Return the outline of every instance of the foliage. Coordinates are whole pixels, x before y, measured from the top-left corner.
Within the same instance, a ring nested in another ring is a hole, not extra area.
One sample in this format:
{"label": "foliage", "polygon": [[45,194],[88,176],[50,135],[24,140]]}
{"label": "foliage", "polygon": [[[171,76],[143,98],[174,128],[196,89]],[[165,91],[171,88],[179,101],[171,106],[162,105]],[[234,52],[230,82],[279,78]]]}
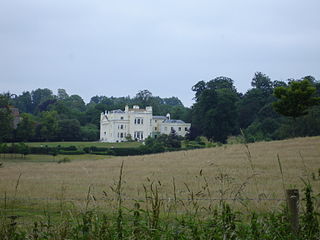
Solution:
{"label": "foliage", "polygon": [[[75,207],[68,207],[62,199],[60,209],[44,210],[45,214],[41,218],[34,216],[31,224],[23,226],[15,215],[7,215],[5,211],[0,217],[0,236],[5,240],[14,239],[18,240],[33,239],[146,239],[195,239],[199,240],[210,239],[236,239],[240,240],[257,239],[289,240],[293,239],[302,240],[306,239],[315,240],[319,239],[320,233],[318,222],[319,217],[318,213],[309,207],[306,214],[302,215],[299,235],[295,235],[291,232],[290,225],[285,208],[277,211],[264,213],[252,212],[247,213],[237,212],[227,203],[223,201],[219,204],[203,209],[207,214],[200,213],[197,204],[190,206],[178,214],[164,209],[162,200],[158,194],[158,185],[153,182],[149,186],[145,186],[145,200],[134,202],[132,207],[123,207],[122,177],[113,189],[117,203],[117,206],[108,211],[97,207],[89,207],[90,199],[90,187],[85,209],[80,210]],[[179,207],[180,201],[172,203],[172,209]],[[314,200],[309,197],[307,204],[314,205]],[[58,163],[68,162],[68,159],[61,159]],[[310,195],[310,188],[306,192],[306,198]]]}
{"label": "foliage", "polygon": [[27,113],[23,113],[22,115],[21,113],[21,120],[17,127],[16,132],[16,140],[19,141],[29,141],[34,138],[35,134],[35,131],[36,123],[34,119],[33,115]]}
{"label": "foliage", "polygon": [[13,129],[12,119],[13,120],[9,106],[9,100],[8,96],[4,95],[0,95],[0,142],[6,141],[11,138]]}
{"label": "foliage", "polygon": [[160,135],[156,138],[148,137],[145,142],[145,146],[151,150],[149,151],[156,152],[162,152],[166,150],[164,149],[177,149],[181,148],[181,144],[182,138],[178,136],[174,130],[173,129],[169,135],[163,134]]}
{"label": "foliage", "polygon": [[316,89],[308,79],[304,79],[300,81],[291,81],[288,87],[277,87],[274,92],[275,95],[279,100],[273,103],[275,110],[282,115],[291,117],[295,119],[308,113],[309,108],[320,103],[320,98],[314,96],[316,92]]}
{"label": "foliage", "polygon": [[[24,92],[20,95],[5,93],[0,95],[0,142],[33,141],[95,141],[99,139],[100,116],[101,112],[117,109],[122,109],[127,105],[152,106],[154,115],[165,115],[170,112],[172,118],[183,120],[192,124],[190,131],[187,135],[188,140],[192,141],[199,136],[205,136],[211,141],[226,143],[228,137],[238,135],[241,128],[250,141],[271,140],[302,136],[314,136],[320,134],[320,82],[310,75],[299,79],[290,79],[286,81],[272,80],[264,73],[256,72],[251,81],[252,88],[243,94],[237,91],[231,78],[221,76],[208,81],[200,81],[192,87],[195,102],[191,108],[184,107],[180,100],[176,97],[161,98],[153,95],[149,90],[141,90],[133,97],[128,96],[122,97],[93,96],[87,105],[79,95],[70,95],[63,89],[58,89],[57,95],[47,88]],[[176,148],[179,144],[175,139],[167,139],[163,136],[158,139],[153,151],[163,151],[163,149]],[[13,120],[10,108],[17,107],[20,112],[20,122],[17,129],[13,129]],[[291,117],[292,121],[286,118]]]}
{"label": "foliage", "polygon": [[[197,83],[192,89],[196,92],[195,95],[196,102],[193,107],[192,112],[192,122],[194,129],[198,129],[200,133],[208,138],[208,139],[225,143],[228,136],[237,132],[237,117],[236,104],[239,96],[233,84],[233,79],[222,77],[218,77],[206,83],[202,81]],[[191,129],[191,135],[193,130]]]}

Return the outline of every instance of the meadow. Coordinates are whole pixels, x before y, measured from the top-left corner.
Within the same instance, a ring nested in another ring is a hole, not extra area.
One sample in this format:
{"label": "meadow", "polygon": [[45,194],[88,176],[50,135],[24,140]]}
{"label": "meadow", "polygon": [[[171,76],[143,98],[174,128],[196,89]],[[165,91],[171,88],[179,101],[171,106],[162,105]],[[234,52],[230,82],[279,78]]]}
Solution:
{"label": "meadow", "polygon": [[[309,182],[312,187],[314,196],[320,195],[320,137],[308,137],[280,141],[262,142],[251,144],[234,144],[211,148],[138,156],[109,158],[105,156],[90,160],[90,156],[72,156],[69,162],[57,164],[59,155],[52,161],[41,160],[42,156],[32,160],[33,156],[27,156],[26,159],[12,158],[1,159],[2,163],[0,170],[0,188],[1,200],[0,207],[8,212],[21,216],[21,221],[30,217],[41,217],[50,207],[62,208],[62,202],[66,209],[86,210],[91,209],[119,209],[119,197],[121,197],[121,206],[131,209],[137,202],[144,208],[148,208],[165,213],[191,214],[195,213],[204,215],[222,203],[227,203],[232,209],[246,213],[258,212],[259,214],[281,212],[285,204],[284,190],[290,188],[304,189]],[[319,201],[314,204],[315,210],[319,212],[320,205]],[[121,175],[121,185],[119,180]]]}
{"label": "meadow", "polygon": [[134,141],[132,142],[122,142],[116,143],[96,142],[71,142],[68,141],[64,142],[30,142],[26,143],[28,146],[33,147],[41,147],[46,146],[51,147],[55,147],[59,146],[64,147],[74,146],[80,149],[82,149],[85,147],[92,147],[90,146],[98,147],[113,148],[111,147],[120,148],[124,148],[139,147],[142,143]]}

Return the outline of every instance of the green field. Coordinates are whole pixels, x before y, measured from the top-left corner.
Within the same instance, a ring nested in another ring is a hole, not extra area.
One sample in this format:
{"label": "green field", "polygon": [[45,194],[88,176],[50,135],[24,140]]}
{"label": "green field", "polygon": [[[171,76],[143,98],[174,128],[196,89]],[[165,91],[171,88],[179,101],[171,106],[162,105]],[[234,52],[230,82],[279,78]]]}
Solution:
{"label": "green field", "polygon": [[27,145],[31,147],[40,147],[42,146],[55,147],[60,145],[62,147],[74,146],[78,148],[82,149],[85,147],[89,147],[93,146],[97,147],[114,148],[129,148],[138,147],[143,144],[139,142],[124,142],[114,143],[96,142],[28,142]]}
{"label": "green field", "polygon": [[20,154],[0,154],[0,160],[3,164],[11,162],[14,163],[20,163],[27,162],[32,163],[30,162],[37,163],[57,163],[67,159],[67,161],[89,161],[102,159],[111,158],[114,156],[99,155],[91,154],[69,155],[66,155],[60,154],[56,156],[49,155],[35,154],[31,154],[24,156]]}

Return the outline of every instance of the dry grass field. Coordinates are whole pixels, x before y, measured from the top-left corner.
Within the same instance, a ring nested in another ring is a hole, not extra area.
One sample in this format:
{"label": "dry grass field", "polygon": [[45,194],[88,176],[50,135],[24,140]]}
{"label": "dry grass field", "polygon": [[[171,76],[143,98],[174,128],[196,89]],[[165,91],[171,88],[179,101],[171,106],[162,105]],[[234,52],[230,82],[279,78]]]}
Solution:
{"label": "dry grass field", "polygon": [[[96,199],[111,198],[115,195],[109,186],[114,186],[118,180],[121,163],[124,162],[123,175],[123,199],[144,199],[145,194],[143,186],[150,187],[152,182],[155,189],[156,185],[162,198],[173,199],[175,194],[178,199],[207,199],[205,200],[194,200],[200,202],[204,205],[222,198],[235,198],[244,199],[248,198],[261,199],[261,201],[241,201],[253,208],[270,210],[278,207],[283,201],[263,199],[284,199],[283,188],[298,188],[302,190],[304,186],[302,179],[311,183],[316,194],[320,192],[320,137],[307,137],[287,140],[249,144],[247,149],[244,144],[225,145],[220,147],[131,157],[114,157],[109,159],[73,161],[59,164],[55,162],[16,162],[6,161],[0,169],[0,197],[15,198],[24,200],[37,198],[49,200],[63,198],[68,201],[72,199],[86,199],[90,185],[90,196]],[[283,172],[283,182],[277,155],[279,156]]]}

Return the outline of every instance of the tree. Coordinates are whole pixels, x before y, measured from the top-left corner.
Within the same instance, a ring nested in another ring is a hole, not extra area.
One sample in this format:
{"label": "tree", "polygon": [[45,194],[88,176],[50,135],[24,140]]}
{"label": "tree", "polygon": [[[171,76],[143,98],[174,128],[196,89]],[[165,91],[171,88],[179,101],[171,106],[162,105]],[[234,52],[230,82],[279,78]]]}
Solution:
{"label": "tree", "polygon": [[71,96],[65,99],[64,102],[67,103],[70,108],[78,111],[85,111],[85,103],[83,99],[78,95],[71,95]]}
{"label": "tree", "polygon": [[265,105],[270,104],[274,101],[274,97],[271,95],[267,97],[266,96],[262,89],[254,88],[249,90],[242,96],[240,100],[237,104],[237,109],[239,116],[239,127],[243,129],[249,126],[257,117],[259,112]]}
{"label": "tree", "polygon": [[142,107],[146,107],[148,105],[149,101],[152,96],[152,93],[148,90],[142,90],[137,93],[135,98],[138,102],[138,104]]}
{"label": "tree", "polygon": [[27,113],[23,113],[22,115],[21,113],[21,121],[18,125],[17,129],[16,130],[16,136],[17,140],[22,141],[28,141],[32,140],[35,134],[35,126],[36,124],[34,120],[32,115]]}
{"label": "tree", "polygon": [[33,113],[33,108],[32,99],[31,95],[29,91],[25,91],[27,92],[24,92],[16,98],[13,100],[14,104],[19,110],[21,112],[29,113]]}
{"label": "tree", "polygon": [[251,84],[254,88],[261,89],[264,93],[268,94],[272,94],[273,86],[273,84],[270,78],[266,75],[260,72],[256,72],[253,79],[252,80]]}
{"label": "tree", "polygon": [[4,95],[0,95],[0,142],[7,141],[12,137],[13,125],[13,119],[10,108],[9,107],[9,99],[8,97]]}
{"label": "tree", "polygon": [[80,128],[80,133],[82,141],[95,141],[99,139],[99,130],[97,126],[93,124],[88,124]]}
{"label": "tree", "polygon": [[172,106],[182,106],[183,108],[183,105],[179,98],[175,97],[172,97],[168,98],[163,98],[163,104],[164,104]]}
{"label": "tree", "polygon": [[[210,81],[204,85],[202,81],[197,83],[192,90],[196,91],[195,96],[196,102],[193,106],[192,111],[192,122],[193,128],[198,130],[200,134],[205,136],[209,139],[225,143],[228,136],[237,132],[237,118],[236,103],[239,99],[239,95],[233,85],[233,80],[225,77],[219,77]],[[191,133],[193,136],[194,132]]]}
{"label": "tree", "polygon": [[295,120],[296,118],[307,114],[310,107],[311,107],[320,103],[320,98],[314,96],[316,92],[316,89],[308,79],[304,79],[300,81],[290,81],[288,87],[277,87],[274,91],[274,95],[279,99],[273,103],[274,110],[283,115],[291,117]]}
{"label": "tree", "polygon": [[236,93],[237,92],[235,86],[233,84],[233,80],[231,78],[220,76],[206,83],[206,88],[209,89],[213,90],[224,89],[228,89]]}
{"label": "tree", "polygon": [[58,115],[56,111],[46,111],[48,112],[43,112],[41,116],[42,116],[41,121],[40,127],[39,131],[41,139],[43,139],[47,141],[49,140],[53,140],[57,139],[57,134],[59,129],[58,122]]}
{"label": "tree", "polygon": [[38,106],[39,105],[47,100],[52,99],[54,99],[54,97],[51,90],[46,88],[42,89],[39,88],[31,92],[32,101],[34,108],[37,108]]}
{"label": "tree", "polygon": [[71,141],[80,140],[80,124],[78,120],[74,119],[66,119],[58,121],[58,126],[57,135],[61,141]]}
{"label": "tree", "polygon": [[206,85],[205,81],[200,81],[192,87],[192,91],[196,92],[195,93],[195,98],[194,98],[197,102],[199,99],[199,98],[204,90],[206,89]]}
{"label": "tree", "polygon": [[59,100],[64,100],[68,98],[69,96],[66,91],[65,89],[58,89],[58,96],[57,96]]}

